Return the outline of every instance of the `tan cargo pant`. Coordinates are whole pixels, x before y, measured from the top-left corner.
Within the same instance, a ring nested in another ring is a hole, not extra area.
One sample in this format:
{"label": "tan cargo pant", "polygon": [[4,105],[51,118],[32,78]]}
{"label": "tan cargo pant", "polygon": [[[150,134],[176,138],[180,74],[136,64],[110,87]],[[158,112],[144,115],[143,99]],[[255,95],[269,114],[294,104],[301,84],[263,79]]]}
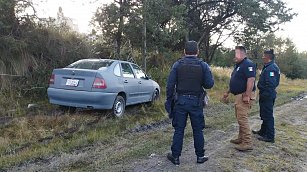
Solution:
{"label": "tan cargo pant", "polygon": [[242,142],[242,144],[249,145],[251,145],[251,132],[250,127],[248,121],[248,115],[253,104],[256,98],[256,96],[255,92],[252,92],[252,94],[251,99],[249,104],[244,103],[242,97],[244,95],[240,94],[236,95],[235,98],[235,112],[238,124],[239,124],[239,131],[238,140],[239,138]]}

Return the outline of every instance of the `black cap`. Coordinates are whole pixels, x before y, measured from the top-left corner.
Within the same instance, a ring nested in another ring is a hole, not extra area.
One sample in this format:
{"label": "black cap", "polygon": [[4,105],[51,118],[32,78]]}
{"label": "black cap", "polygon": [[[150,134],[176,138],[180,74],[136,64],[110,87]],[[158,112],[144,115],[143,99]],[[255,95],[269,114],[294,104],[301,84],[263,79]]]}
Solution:
{"label": "black cap", "polygon": [[264,51],[264,54],[267,54],[274,55],[274,50],[272,49],[268,49]]}
{"label": "black cap", "polygon": [[190,55],[194,55],[198,53],[198,45],[196,41],[189,41],[185,43],[185,54]]}
{"label": "black cap", "polygon": [[265,50],[264,53],[264,54],[269,55],[269,56],[271,59],[272,60],[276,59],[275,58],[274,50],[272,49],[267,49],[269,50]]}

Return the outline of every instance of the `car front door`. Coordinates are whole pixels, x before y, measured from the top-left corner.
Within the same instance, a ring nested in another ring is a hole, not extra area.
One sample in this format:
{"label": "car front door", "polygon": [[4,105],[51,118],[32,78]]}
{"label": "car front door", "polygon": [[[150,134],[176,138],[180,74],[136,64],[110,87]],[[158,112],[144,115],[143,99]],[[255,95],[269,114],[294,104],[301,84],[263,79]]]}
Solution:
{"label": "car front door", "polygon": [[124,89],[127,97],[126,103],[127,105],[134,104],[138,103],[139,101],[139,84],[137,79],[136,79],[132,69],[129,63],[123,62],[121,62],[121,68],[122,72]]}
{"label": "car front door", "polygon": [[140,102],[146,102],[151,101],[153,94],[154,89],[153,88],[153,84],[152,82],[141,69],[140,67],[134,64],[131,64],[137,80],[139,85]]}

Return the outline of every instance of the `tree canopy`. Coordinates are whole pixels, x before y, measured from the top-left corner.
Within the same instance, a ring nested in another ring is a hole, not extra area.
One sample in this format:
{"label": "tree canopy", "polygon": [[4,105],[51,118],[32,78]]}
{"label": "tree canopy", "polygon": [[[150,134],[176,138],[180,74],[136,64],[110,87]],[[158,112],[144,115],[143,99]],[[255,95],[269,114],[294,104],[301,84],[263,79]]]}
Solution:
{"label": "tree canopy", "polygon": [[146,20],[147,41],[148,49],[157,51],[161,51],[165,48],[176,50],[182,49],[186,40],[194,40],[198,42],[202,51],[204,51],[204,57],[207,62],[211,62],[215,52],[218,47],[222,46],[225,40],[231,37],[235,39],[237,43],[245,44],[249,44],[249,39],[258,33],[266,33],[273,32],[279,29],[279,25],[289,21],[296,15],[290,7],[289,9],[282,0],[239,0],[237,1],[229,0],[137,0],[115,0],[113,3],[99,7],[92,22],[97,26],[97,30],[102,34],[103,38],[108,45],[117,45],[117,52],[119,53],[122,41],[130,41],[135,48],[141,48],[142,43],[140,38],[142,35],[143,20]]}

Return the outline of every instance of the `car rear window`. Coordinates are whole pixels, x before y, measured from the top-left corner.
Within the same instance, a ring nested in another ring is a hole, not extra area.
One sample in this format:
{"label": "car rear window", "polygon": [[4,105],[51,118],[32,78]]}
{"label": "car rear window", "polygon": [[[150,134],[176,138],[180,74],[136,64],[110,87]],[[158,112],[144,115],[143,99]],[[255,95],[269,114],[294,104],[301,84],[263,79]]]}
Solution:
{"label": "car rear window", "polygon": [[104,70],[108,68],[114,61],[108,60],[80,60],[82,61],[78,61],[73,63],[66,67],[66,68],[83,69],[100,70]]}

